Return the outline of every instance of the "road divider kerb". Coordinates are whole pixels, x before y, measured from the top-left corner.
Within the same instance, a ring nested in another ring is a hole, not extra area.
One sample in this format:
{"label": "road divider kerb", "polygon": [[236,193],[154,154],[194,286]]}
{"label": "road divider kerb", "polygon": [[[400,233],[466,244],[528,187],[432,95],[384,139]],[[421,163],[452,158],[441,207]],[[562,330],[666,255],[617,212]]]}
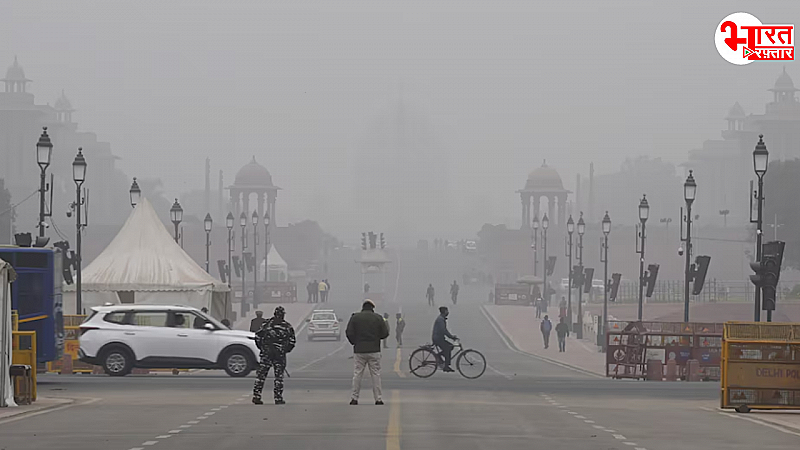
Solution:
{"label": "road divider kerb", "polygon": [[576,366],[539,355],[524,351],[516,347],[516,346],[494,317],[486,310],[485,305],[481,305],[481,311],[492,326],[497,334],[499,335],[509,349],[517,353],[570,370],[574,371],[596,378],[606,378],[602,373],[592,371]]}

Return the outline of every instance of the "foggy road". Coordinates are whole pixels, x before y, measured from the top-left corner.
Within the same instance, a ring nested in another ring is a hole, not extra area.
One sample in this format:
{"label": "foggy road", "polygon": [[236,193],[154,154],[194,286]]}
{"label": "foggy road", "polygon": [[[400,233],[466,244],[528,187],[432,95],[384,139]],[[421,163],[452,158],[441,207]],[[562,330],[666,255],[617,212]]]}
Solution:
{"label": "foggy road", "polygon": [[[508,449],[531,448],[564,449],[666,449],[688,447],[719,449],[787,447],[796,444],[797,437],[750,421],[734,420],[713,410],[719,396],[717,383],[655,383],[612,381],[562,367],[513,351],[481,312],[480,305],[485,299],[486,287],[462,286],[458,305],[451,305],[450,329],[467,345],[485,353],[490,367],[479,380],[466,380],[457,373],[437,373],[429,379],[419,379],[408,373],[408,353],[430,339],[431,326],[438,312],[424,301],[424,287],[431,281],[443,294],[459,267],[470,262],[463,256],[400,253],[392,271],[397,281],[397,301],[378,306],[377,312],[389,311],[392,317],[401,308],[406,318],[405,347],[398,349],[391,332],[390,348],[383,351],[383,382],[385,406],[372,405],[370,382],[365,380],[361,406],[348,406],[352,370],[351,347],[344,341],[307,341],[304,329],[298,335],[298,348],[290,354],[285,406],[250,404],[253,376],[234,380],[215,370],[178,375],[129,376],[124,378],[88,375],[63,376],[47,375],[40,377],[40,396],[76,398],[75,406],[0,423],[1,444],[3,449],[170,449],[271,447],[306,449]],[[360,280],[355,266],[330,279],[340,290],[329,305],[346,319],[359,305],[356,289]],[[442,264],[441,258],[450,258],[450,264]]]}

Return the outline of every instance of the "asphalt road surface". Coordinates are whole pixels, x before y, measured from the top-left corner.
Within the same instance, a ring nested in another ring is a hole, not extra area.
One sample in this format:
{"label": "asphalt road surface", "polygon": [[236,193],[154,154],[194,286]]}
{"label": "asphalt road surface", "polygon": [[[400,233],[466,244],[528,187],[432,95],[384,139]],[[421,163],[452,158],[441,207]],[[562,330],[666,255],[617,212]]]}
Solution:
{"label": "asphalt road surface", "polygon": [[[714,411],[719,389],[716,383],[656,383],[611,381],[549,363],[511,350],[479,310],[487,295],[488,287],[462,287],[459,303],[451,306],[450,328],[468,346],[484,352],[491,367],[479,380],[467,380],[456,374],[437,373],[430,379],[419,379],[408,373],[407,352],[428,341],[436,310],[428,307],[424,295],[428,282],[435,283],[438,304],[448,301],[447,286],[470,261],[462,256],[423,256],[412,252],[400,255],[389,276],[399,282],[387,298],[393,299],[377,309],[393,316],[401,308],[406,318],[405,346],[398,352],[392,335],[390,348],[383,351],[384,407],[372,404],[370,380],[365,379],[360,406],[348,406],[352,369],[351,348],[343,341],[307,341],[304,331],[299,332],[297,349],[289,356],[290,378],[286,380],[286,406],[250,404],[253,376],[235,380],[216,370],[177,375],[130,376],[122,378],[87,375],[62,376],[46,375],[40,378],[40,396],[76,398],[74,406],[0,422],[0,449],[233,449],[260,448],[348,450],[403,449],[651,449],[780,449],[797,447],[800,434]],[[353,265],[331,275],[333,308],[346,319],[359,305],[360,274]],[[264,400],[270,400],[268,383]]]}

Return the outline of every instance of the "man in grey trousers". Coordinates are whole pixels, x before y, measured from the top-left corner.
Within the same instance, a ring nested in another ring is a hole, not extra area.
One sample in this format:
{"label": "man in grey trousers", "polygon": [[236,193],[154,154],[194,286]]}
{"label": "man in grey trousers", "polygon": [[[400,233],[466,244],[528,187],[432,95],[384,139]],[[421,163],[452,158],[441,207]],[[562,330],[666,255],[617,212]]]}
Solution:
{"label": "man in grey trousers", "polygon": [[381,356],[381,340],[386,339],[389,335],[388,327],[384,318],[374,312],[375,303],[368,299],[363,303],[361,312],[352,315],[347,325],[346,334],[347,339],[354,347],[354,372],[350,405],[357,405],[360,393],[362,380],[365,370],[369,370],[373,385],[373,393],[376,405],[383,405],[381,386],[380,364]]}

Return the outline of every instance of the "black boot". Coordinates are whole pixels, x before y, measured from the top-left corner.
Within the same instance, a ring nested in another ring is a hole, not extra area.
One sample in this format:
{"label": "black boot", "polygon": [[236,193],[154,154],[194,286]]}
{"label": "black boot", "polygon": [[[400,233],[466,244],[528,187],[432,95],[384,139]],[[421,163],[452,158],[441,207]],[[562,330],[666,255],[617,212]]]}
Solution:
{"label": "black boot", "polygon": [[252,399],[252,403],[256,405],[263,405],[263,402],[261,398],[259,397],[253,397]]}

